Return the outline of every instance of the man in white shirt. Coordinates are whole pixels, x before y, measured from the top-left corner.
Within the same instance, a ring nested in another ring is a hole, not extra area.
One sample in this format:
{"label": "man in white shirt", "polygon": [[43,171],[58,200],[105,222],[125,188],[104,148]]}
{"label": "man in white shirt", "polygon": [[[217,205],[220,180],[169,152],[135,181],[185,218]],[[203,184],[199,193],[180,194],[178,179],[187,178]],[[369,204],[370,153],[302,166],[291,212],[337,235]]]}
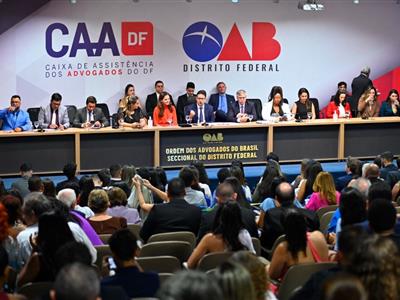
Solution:
{"label": "man in white shirt", "polygon": [[197,205],[195,206],[202,207],[207,207],[207,205],[204,194],[201,191],[195,190],[191,187],[195,182],[195,177],[194,172],[191,168],[187,167],[185,167],[180,170],[179,174],[179,178],[184,182],[185,186],[185,194],[184,199],[190,204]]}

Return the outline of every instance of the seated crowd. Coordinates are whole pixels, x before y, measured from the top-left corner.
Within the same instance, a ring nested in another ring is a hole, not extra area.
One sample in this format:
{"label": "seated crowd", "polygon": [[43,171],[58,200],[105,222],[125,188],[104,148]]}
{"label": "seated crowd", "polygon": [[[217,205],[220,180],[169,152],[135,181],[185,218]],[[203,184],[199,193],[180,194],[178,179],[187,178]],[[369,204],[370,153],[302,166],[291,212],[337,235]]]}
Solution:
{"label": "seated crowd", "polygon": [[207,94],[205,90],[200,90],[195,93],[195,85],[192,81],[186,84],[186,94],[179,96],[176,106],[173,100],[172,95],[164,90],[164,83],[158,79],[155,84],[155,92],[147,96],[144,110],[141,106],[140,98],[135,94],[135,88],[131,83],[126,86],[124,96],[119,100],[118,111],[115,115],[108,118],[109,111],[96,106],[98,102],[94,96],[87,97],[85,107],[75,110],[71,115],[66,107],[61,105],[62,97],[59,93],[52,94],[49,104],[45,107],[41,107],[38,114],[38,120],[30,120],[30,115],[21,108],[21,97],[17,95],[11,96],[10,106],[0,111],[0,121],[2,121],[2,130],[19,132],[32,129],[32,121],[35,128],[64,130],[70,127],[83,128],[100,128],[109,126],[135,128],[142,128],[148,125],[148,121],[156,126],[169,126],[187,123],[199,124],[215,122],[233,122],[244,123],[259,119],[269,121],[313,119],[320,118],[345,118],[356,117],[367,118],[374,117],[399,116],[399,92],[395,89],[390,90],[385,101],[381,103],[378,99],[378,92],[369,78],[370,69],[367,67],[362,70],[359,76],[353,79],[352,86],[352,95],[347,90],[347,84],[343,81],[338,83],[338,88],[336,94],[332,96],[327,107],[320,111],[318,100],[310,97],[309,91],[305,88],[300,88],[298,92],[298,98],[290,109],[288,101],[284,96],[282,86],[273,86],[266,102],[254,102],[247,99],[247,92],[241,89],[236,92],[236,98],[232,95],[225,93],[227,88],[225,82],[219,82],[216,87],[217,93],[211,95],[207,103]]}
{"label": "seated crowd", "polygon": [[[269,152],[264,172],[255,187],[248,186],[243,165],[239,160],[219,170],[217,187],[212,191],[206,170],[201,163],[195,162],[181,169],[178,177],[168,180],[164,169],[113,165],[94,174],[77,177],[75,164],[67,163],[62,170],[67,179],[57,184],[35,175],[29,163],[22,164],[20,168],[21,175],[8,190],[0,178],[0,276],[1,280],[0,299],[24,299],[18,293],[27,283],[52,282],[52,288],[41,299],[127,299],[138,297],[156,297],[163,299],[280,299],[280,288],[292,267],[332,262],[328,269],[318,270],[291,295],[292,299],[340,299],[349,292],[352,299],[381,299],[396,300],[400,298],[400,222],[395,208],[400,204],[400,171],[392,153],[388,151],[376,157],[373,162],[365,162],[352,158],[347,158],[345,174],[335,179],[317,160],[306,159],[301,162],[301,173],[290,183],[282,172],[278,155]],[[145,270],[141,265],[141,248],[152,244],[154,235],[183,231],[192,233],[193,238],[197,238],[180,269],[164,281],[161,273]],[[203,258],[212,253],[233,253],[230,257],[220,261],[211,272],[206,273],[199,268]],[[15,281],[10,280],[10,269],[18,274]],[[105,248],[110,252],[108,256],[102,254]],[[261,243],[261,252],[256,242]]]}

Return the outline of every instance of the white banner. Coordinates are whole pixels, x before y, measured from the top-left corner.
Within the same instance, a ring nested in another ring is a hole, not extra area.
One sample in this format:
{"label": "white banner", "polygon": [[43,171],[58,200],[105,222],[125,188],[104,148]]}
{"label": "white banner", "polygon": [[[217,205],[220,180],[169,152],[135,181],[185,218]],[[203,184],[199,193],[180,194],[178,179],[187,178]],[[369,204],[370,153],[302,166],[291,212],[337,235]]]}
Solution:
{"label": "white banner", "polygon": [[0,37],[0,107],[7,107],[11,94],[20,94],[25,108],[48,104],[51,93],[58,92],[63,95],[63,103],[83,107],[87,96],[94,95],[100,102],[107,102],[112,112],[116,111],[118,101],[123,95],[123,89],[127,83],[133,83],[143,103],[147,94],[153,92],[154,82],[159,79],[164,81],[166,90],[173,94],[174,99],[185,92],[186,81],[194,81],[197,89],[204,89],[210,93],[215,92],[215,86],[218,81],[226,82],[230,95],[239,89],[247,89],[249,98],[259,98],[265,101],[272,86],[281,84],[285,96],[291,103],[297,100],[297,90],[302,87],[308,88],[312,97],[319,98],[322,107],[335,92],[337,82],[344,80],[350,85],[352,78],[358,75],[361,68],[368,65],[372,68],[371,77],[376,78],[400,65],[400,33],[397,22],[400,8],[394,1],[384,1],[380,4],[366,3],[355,5],[348,1],[326,1],[326,10],[321,12],[307,12],[297,9],[297,1],[282,1],[276,4],[271,1],[251,1],[233,4],[228,1],[195,1],[191,3],[175,3],[171,1],[142,1],[137,3],[130,1],[100,1],[80,0],[74,6],[67,1],[52,1],[33,14],[4,33]]}

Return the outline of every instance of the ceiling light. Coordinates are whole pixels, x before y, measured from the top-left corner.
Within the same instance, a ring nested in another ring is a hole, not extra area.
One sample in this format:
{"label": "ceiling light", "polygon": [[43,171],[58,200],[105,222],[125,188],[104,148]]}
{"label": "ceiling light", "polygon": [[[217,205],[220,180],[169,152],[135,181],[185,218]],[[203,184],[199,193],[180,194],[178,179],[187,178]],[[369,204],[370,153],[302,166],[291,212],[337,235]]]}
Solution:
{"label": "ceiling light", "polygon": [[355,4],[359,4],[361,2],[358,0],[353,0],[354,5]]}

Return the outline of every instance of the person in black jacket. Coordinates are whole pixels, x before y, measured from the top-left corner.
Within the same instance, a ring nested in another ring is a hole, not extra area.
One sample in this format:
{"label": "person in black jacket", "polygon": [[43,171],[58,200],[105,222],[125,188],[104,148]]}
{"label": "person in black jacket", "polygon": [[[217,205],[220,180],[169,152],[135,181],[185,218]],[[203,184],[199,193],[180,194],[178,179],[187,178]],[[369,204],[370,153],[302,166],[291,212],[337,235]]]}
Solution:
{"label": "person in black jacket", "polygon": [[277,186],[275,198],[280,206],[268,210],[265,214],[263,228],[263,232],[261,236],[261,245],[267,249],[271,249],[276,239],[280,236],[284,234],[283,220],[285,212],[288,208],[292,208],[299,211],[306,219],[307,231],[314,231],[319,229],[319,219],[315,212],[304,209],[297,208],[293,203],[294,199],[294,191],[291,185],[287,182],[283,182]]}
{"label": "person in black jacket", "polygon": [[[219,205],[229,200],[236,201],[237,195],[234,191],[232,186],[228,183],[221,183],[217,188],[216,192],[216,196],[218,204],[210,211],[205,213],[202,215],[200,227],[197,239],[198,243],[205,234],[212,231],[212,227],[214,222]],[[258,237],[258,233],[257,228],[255,221],[255,215],[253,211],[244,207],[240,207],[241,211],[242,219],[245,229],[249,232],[252,237]]]}
{"label": "person in black jacket", "polygon": [[[351,86],[352,90],[352,94],[350,103],[352,112],[356,112],[358,111],[358,103],[361,96],[367,89],[373,86],[373,84],[370,78],[369,79],[370,72],[370,68],[368,67],[364,67],[361,71],[359,76],[355,77],[352,82]],[[356,117],[357,112],[356,114],[352,116]]]}
{"label": "person in black jacket", "polygon": [[168,184],[167,195],[168,193],[169,202],[163,204],[153,205],[148,216],[141,229],[140,236],[146,242],[150,236],[154,234],[160,233],[182,231],[189,231],[197,235],[199,228],[201,216],[201,209],[184,201],[185,191],[185,183],[179,178],[173,178]]}

